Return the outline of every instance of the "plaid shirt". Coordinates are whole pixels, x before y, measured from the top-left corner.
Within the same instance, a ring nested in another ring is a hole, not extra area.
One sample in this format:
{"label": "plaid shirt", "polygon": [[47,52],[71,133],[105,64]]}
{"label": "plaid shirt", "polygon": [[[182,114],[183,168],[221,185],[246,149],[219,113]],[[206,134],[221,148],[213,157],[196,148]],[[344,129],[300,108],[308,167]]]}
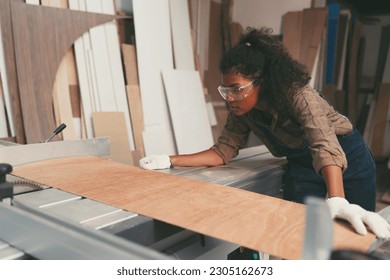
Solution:
{"label": "plaid shirt", "polygon": [[337,139],[337,135],[345,135],[352,132],[353,127],[350,121],[344,116],[339,113],[321,97],[319,93],[310,86],[305,86],[294,96],[289,104],[287,112],[278,112],[274,110],[267,112],[255,108],[243,116],[236,116],[230,111],[224,128],[216,144],[211,149],[221,156],[225,163],[227,163],[238,154],[239,149],[245,147],[249,134],[252,131],[270,151],[274,156],[279,157],[287,156],[286,150],[296,150],[308,143],[313,159],[313,165],[317,173],[320,173],[321,168],[328,165],[334,165],[339,166],[345,171],[347,167],[347,161],[344,153]]}

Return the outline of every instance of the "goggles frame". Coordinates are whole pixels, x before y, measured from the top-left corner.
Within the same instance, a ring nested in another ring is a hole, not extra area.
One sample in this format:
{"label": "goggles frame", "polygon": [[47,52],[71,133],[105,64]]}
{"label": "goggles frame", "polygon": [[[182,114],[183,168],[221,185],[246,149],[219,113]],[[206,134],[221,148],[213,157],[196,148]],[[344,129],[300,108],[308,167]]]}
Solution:
{"label": "goggles frame", "polygon": [[[253,89],[256,85],[257,79],[255,79],[244,85],[237,87],[225,87],[221,85],[218,86],[218,91],[224,100],[228,100],[228,98],[233,99],[233,101],[240,101],[246,98],[251,93]],[[242,92],[250,86],[253,86],[246,92],[244,93]]]}

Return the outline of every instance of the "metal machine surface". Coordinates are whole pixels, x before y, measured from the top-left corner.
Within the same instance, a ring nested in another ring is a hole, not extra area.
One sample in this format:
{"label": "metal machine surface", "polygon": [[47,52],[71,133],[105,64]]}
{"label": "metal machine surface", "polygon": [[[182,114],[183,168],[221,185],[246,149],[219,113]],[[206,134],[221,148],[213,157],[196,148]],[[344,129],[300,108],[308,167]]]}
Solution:
{"label": "metal machine surface", "polygon": [[[166,258],[189,259],[226,259],[227,254],[236,249],[239,245],[218,240],[143,216],[50,187],[33,184],[8,174],[6,178],[8,182],[14,182],[14,196],[10,206],[5,199],[0,205],[2,214],[0,220],[2,226],[0,230],[0,258],[5,259],[136,259],[161,259]],[[263,145],[242,150],[239,156],[228,165],[220,167],[204,168],[177,168],[161,171],[175,175],[189,177],[275,196],[279,195],[284,171],[285,160],[274,158]],[[109,141],[104,138],[89,140],[53,142],[29,145],[0,145],[0,155],[3,161],[15,165],[53,158],[80,155],[91,155],[100,156],[107,155],[109,150]]]}

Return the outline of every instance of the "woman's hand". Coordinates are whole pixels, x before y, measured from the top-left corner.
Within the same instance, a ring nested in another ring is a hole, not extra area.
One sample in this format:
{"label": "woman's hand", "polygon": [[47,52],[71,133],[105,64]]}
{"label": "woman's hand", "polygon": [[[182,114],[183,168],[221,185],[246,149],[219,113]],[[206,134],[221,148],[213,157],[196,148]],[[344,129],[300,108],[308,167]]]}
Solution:
{"label": "woman's hand", "polygon": [[338,218],[343,219],[349,221],[356,231],[358,233],[362,235],[366,235],[367,231],[366,226],[378,237],[388,239],[390,238],[390,224],[382,217],[378,214],[374,212],[368,211],[364,209],[358,205],[354,204],[350,204],[345,198],[341,197],[333,197],[326,200],[328,206],[330,210],[332,218]]}
{"label": "woman's hand", "polygon": [[167,169],[171,167],[171,163],[169,155],[161,154],[159,155],[153,155],[147,156],[139,160],[139,166],[144,169],[150,170],[161,169]]}

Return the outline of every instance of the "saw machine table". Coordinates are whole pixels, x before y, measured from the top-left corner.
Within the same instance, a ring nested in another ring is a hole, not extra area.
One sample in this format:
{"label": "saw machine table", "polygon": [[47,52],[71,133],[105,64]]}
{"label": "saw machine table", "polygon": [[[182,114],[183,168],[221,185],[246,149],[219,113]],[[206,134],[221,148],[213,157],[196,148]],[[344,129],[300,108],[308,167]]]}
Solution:
{"label": "saw machine table", "polygon": [[[29,231],[36,230],[36,236],[26,241],[22,244],[10,230],[3,232],[0,228],[0,259],[31,259],[40,258],[44,259],[135,258],[157,259],[167,258],[190,259],[225,259],[229,253],[237,249],[239,245],[201,234],[126,210],[54,188],[50,185],[30,184],[13,175],[7,175],[7,181],[14,181],[14,193],[13,206],[2,210],[9,211],[17,210],[17,213],[10,213],[8,218],[3,216],[3,224],[12,224],[16,231]],[[160,172],[234,187],[275,196],[279,195],[285,163],[284,159],[274,158],[264,146],[260,146],[241,150],[240,155],[227,166],[211,168],[174,168]],[[0,154],[5,162],[11,163],[15,168],[19,165],[41,161],[54,158],[64,158],[74,156],[103,156],[109,154],[109,141],[103,138],[99,139],[76,141],[69,141],[24,145],[16,145],[6,142],[0,143]],[[92,230],[92,240],[101,239],[105,240],[99,246],[105,249],[107,241],[120,244],[124,242],[141,247],[132,248],[134,255],[126,255],[113,249],[109,254],[100,253],[87,246],[91,240],[85,240],[81,237],[66,242],[67,250],[58,247],[48,234],[67,240],[68,236],[63,236],[61,232],[41,232],[43,227],[50,226],[52,222],[64,229],[72,228],[78,233],[88,230]],[[10,219],[42,219],[39,223],[23,222],[29,224],[31,228],[17,227]],[[83,254],[73,251],[74,244],[83,244],[87,247]],[[34,251],[35,243],[42,239],[42,245],[39,252]],[[94,236],[95,233],[105,237]],[[139,252],[140,248],[147,252]]]}

